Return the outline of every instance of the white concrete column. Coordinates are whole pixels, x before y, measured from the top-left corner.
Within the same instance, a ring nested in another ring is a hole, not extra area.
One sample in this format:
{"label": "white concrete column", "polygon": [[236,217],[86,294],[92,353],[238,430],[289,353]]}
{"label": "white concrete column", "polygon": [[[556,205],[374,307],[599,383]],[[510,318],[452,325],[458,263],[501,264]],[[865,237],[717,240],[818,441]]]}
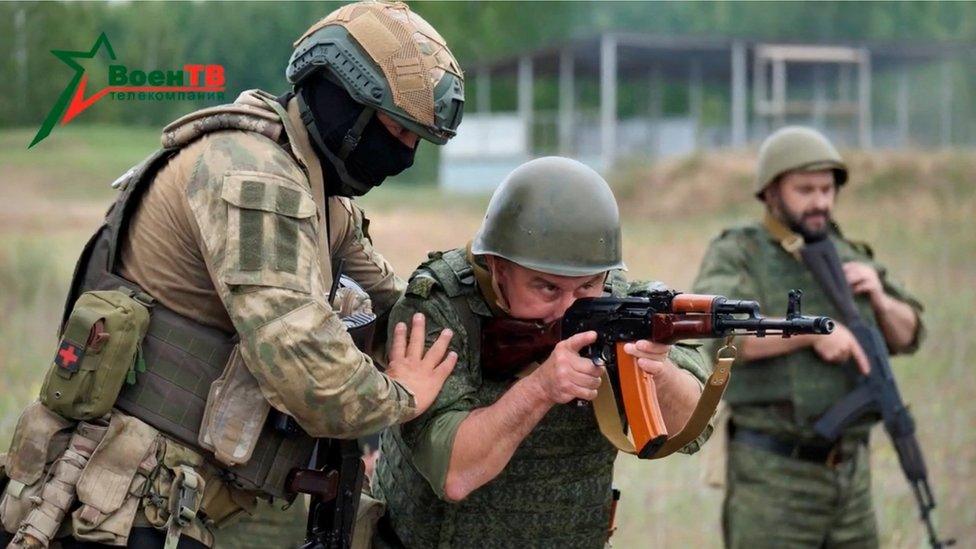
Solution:
{"label": "white concrete column", "polygon": [[560,155],[571,156],[575,153],[573,143],[573,136],[575,116],[575,71],[573,51],[567,48],[560,52],[559,65],[559,89],[558,122],[558,138]]}
{"label": "white concrete column", "polygon": [[764,138],[768,132],[769,100],[769,96],[767,80],[767,63],[757,50],[754,54],[753,71],[753,106],[754,126],[760,139]]}
{"label": "white concrete column", "polygon": [[534,151],[533,135],[533,100],[534,96],[533,75],[533,63],[531,57],[521,57],[518,62],[517,85],[517,94],[518,112],[524,126],[526,134],[526,152],[530,154]]}
{"label": "white concrete column", "polygon": [[872,81],[870,51],[866,49],[861,49],[860,62],[858,66],[858,136],[859,144],[862,149],[870,149],[873,145],[873,130],[871,89]]}
{"label": "white concrete column", "polygon": [[773,99],[772,101],[776,119],[777,128],[784,126],[786,121],[785,118],[787,91],[787,79],[786,62],[782,59],[777,59],[773,62],[772,85]]}
{"label": "white concrete column", "polygon": [[824,128],[827,103],[824,70],[823,65],[817,65],[813,67],[813,97],[812,120],[813,126],[822,129]]}
{"label": "white concrete column", "polygon": [[491,74],[489,69],[485,68],[480,68],[477,73],[476,78],[477,98],[476,111],[480,113],[489,113],[491,108]]}
{"label": "white concrete column", "polygon": [[747,77],[746,72],[747,68],[746,47],[742,41],[736,41],[732,43],[731,62],[731,146],[739,148],[745,146],[748,139],[746,95]]}
{"label": "white concrete column", "polygon": [[600,62],[600,104],[601,150],[602,169],[607,170],[611,168],[616,157],[617,107],[617,41],[614,35],[605,35],[601,37]]}

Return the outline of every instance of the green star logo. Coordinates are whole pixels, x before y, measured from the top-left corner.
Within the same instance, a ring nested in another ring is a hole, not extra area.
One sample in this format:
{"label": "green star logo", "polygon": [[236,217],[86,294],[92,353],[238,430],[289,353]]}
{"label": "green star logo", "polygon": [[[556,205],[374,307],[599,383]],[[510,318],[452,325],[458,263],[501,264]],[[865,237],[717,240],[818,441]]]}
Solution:
{"label": "green star logo", "polygon": [[110,60],[116,60],[114,51],[104,31],[97,39],[89,51],[51,50],[53,55],[75,70],[75,73],[42,123],[37,133],[28,147],[29,149],[47,137],[58,123],[65,124],[104,95],[97,94],[85,101],[84,91],[87,80],[85,69],[77,60],[95,58],[100,49],[104,47]]}

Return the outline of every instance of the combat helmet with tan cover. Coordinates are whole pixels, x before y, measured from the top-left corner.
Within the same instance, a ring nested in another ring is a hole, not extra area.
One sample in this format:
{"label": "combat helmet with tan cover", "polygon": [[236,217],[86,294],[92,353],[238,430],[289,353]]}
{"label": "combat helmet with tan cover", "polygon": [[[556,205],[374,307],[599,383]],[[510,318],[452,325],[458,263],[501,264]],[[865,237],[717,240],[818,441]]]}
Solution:
{"label": "combat helmet with tan cover", "polygon": [[457,61],[438,32],[404,3],[368,1],[346,5],[336,10],[310,27],[294,44],[295,49],[286,70],[287,80],[297,86],[320,72],[347,90],[354,100],[374,110],[382,111],[419,136],[436,144],[444,144],[454,135],[462,117],[464,100],[464,76]]}

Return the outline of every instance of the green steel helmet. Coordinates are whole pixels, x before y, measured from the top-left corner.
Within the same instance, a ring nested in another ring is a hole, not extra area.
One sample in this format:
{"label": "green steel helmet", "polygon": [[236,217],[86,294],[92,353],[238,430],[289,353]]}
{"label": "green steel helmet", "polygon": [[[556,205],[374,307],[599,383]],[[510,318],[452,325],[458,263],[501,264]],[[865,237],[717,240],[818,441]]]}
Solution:
{"label": "green steel helmet", "polygon": [[768,137],[762,144],[759,151],[758,168],[755,183],[755,196],[761,199],[766,188],[781,175],[790,171],[809,171],[825,169],[833,169],[835,176],[835,183],[840,186],[846,183],[848,176],[847,167],[837,150],[825,136],[813,128],[798,126],[789,126],[778,130]]}
{"label": "green steel helmet", "polygon": [[295,49],[286,70],[287,80],[296,86],[321,72],[345,89],[358,103],[387,114],[403,126],[423,138],[436,144],[444,144],[454,135],[462,117],[464,100],[464,77],[457,61],[438,32],[404,3],[367,1],[350,4],[339,8],[309,28],[294,44]]}
{"label": "green steel helmet", "polygon": [[498,256],[530,269],[562,276],[587,276],[625,267],[622,261],[620,219],[616,200],[607,182],[594,170],[576,160],[560,157],[543,157],[523,164],[510,173],[493,194],[482,225],[472,243],[472,254]]}

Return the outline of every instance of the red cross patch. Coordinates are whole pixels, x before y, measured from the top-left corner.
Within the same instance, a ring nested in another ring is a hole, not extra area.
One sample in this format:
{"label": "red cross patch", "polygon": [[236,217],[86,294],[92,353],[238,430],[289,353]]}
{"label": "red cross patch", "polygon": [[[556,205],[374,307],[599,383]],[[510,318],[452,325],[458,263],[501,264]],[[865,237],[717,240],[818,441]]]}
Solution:
{"label": "red cross patch", "polygon": [[84,349],[65,340],[62,340],[54,360],[55,364],[60,368],[68,371],[72,373],[78,371],[82,359],[84,355]]}

